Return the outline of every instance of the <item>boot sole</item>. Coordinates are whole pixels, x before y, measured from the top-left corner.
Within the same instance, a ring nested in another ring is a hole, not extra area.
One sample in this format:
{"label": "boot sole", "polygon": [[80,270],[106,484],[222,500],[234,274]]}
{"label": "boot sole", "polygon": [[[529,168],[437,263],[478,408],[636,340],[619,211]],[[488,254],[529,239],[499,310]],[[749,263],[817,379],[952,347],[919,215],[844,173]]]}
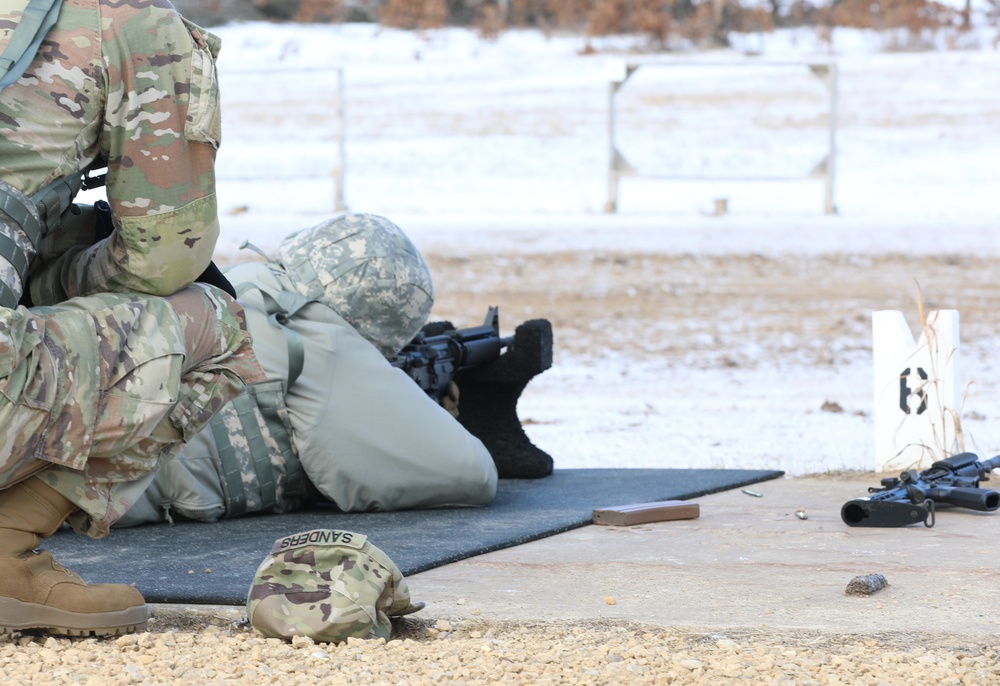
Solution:
{"label": "boot sole", "polygon": [[92,613],[80,613],[9,598],[0,598],[0,635],[27,630],[44,630],[51,634],[71,636],[102,636],[132,633],[146,630],[149,613],[147,605],[132,607],[117,611]]}

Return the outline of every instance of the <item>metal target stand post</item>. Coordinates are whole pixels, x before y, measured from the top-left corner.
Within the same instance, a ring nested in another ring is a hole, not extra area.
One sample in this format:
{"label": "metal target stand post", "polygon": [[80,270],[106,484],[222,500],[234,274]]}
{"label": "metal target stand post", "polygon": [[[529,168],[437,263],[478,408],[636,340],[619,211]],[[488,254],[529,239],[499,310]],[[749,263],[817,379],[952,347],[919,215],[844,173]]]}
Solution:
{"label": "metal target stand post", "polygon": [[[613,61],[608,64],[609,87],[608,104],[608,137],[609,155],[608,178],[608,198],[604,209],[606,213],[617,213],[620,181],[623,176],[641,176],[619,150],[616,142],[617,112],[616,96],[632,75],[641,67],[677,67],[700,68],[723,67],[729,68],[745,66],[739,63],[718,63],[677,65],[663,62],[633,62]],[[834,198],[835,188],[837,114],[838,104],[838,66],[833,63],[795,63],[770,62],[744,65],[755,67],[777,67],[806,66],[812,74],[823,81],[829,96],[828,135],[828,150],[825,156],[805,178],[822,178],[824,182],[824,214],[833,214],[837,212]],[[712,181],[730,180],[781,181],[799,180],[800,177],[710,177]],[[668,180],[695,180],[691,176],[641,175],[647,178],[654,178]]]}

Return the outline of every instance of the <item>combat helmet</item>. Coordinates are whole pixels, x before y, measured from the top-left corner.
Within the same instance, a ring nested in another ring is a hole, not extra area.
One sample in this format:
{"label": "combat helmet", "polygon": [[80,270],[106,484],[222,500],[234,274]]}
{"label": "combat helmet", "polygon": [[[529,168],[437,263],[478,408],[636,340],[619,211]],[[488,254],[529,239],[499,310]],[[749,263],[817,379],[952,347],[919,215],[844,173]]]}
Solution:
{"label": "combat helmet", "polygon": [[316,642],[340,643],[350,638],[390,638],[392,626],[391,619],[421,610],[425,603],[412,601],[405,578],[393,561],[362,534],[343,530],[317,529],[279,538],[258,568],[247,595],[247,616],[252,625],[268,637],[289,640],[304,635]]}
{"label": "combat helmet", "polygon": [[387,219],[373,214],[347,213],[332,218],[314,227],[291,234],[282,241],[276,257],[300,294],[324,303],[340,315],[387,357],[393,356],[413,339],[427,320],[434,301],[433,286],[429,270],[421,254],[399,227]]}

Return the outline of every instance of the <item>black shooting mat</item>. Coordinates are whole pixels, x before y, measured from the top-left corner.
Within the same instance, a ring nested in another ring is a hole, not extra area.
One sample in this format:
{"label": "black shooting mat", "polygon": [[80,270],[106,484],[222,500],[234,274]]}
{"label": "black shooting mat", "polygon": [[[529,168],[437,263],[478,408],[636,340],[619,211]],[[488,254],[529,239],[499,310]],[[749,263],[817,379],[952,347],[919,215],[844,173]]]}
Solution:
{"label": "black shooting mat", "polygon": [[317,528],[337,528],[364,533],[408,575],[484,553],[518,545],[591,524],[593,509],[662,500],[684,500],[781,477],[781,471],[705,469],[558,469],[549,478],[500,480],[496,499],[488,507],[423,510],[377,513],[344,513],[328,507],[277,515],[247,516],[213,523],[179,522],[113,530],[106,539],[95,541],[64,528],[42,543],[59,562],[92,583],[134,583],[149,602],[242,605],[255,572],[276,538]]}

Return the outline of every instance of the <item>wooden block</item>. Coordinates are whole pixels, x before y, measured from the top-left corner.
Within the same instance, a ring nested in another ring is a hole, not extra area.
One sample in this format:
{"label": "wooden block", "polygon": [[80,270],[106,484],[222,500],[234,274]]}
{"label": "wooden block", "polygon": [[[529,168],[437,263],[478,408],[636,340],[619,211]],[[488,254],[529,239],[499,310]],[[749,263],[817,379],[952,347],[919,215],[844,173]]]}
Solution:
{"label": "wooden block", "polygon": [[593,524],[625,526],[654,522],[697,518],[701,512],[698,503],[689,501],[671,500],[654,502],[633,504],[592,510]]}

